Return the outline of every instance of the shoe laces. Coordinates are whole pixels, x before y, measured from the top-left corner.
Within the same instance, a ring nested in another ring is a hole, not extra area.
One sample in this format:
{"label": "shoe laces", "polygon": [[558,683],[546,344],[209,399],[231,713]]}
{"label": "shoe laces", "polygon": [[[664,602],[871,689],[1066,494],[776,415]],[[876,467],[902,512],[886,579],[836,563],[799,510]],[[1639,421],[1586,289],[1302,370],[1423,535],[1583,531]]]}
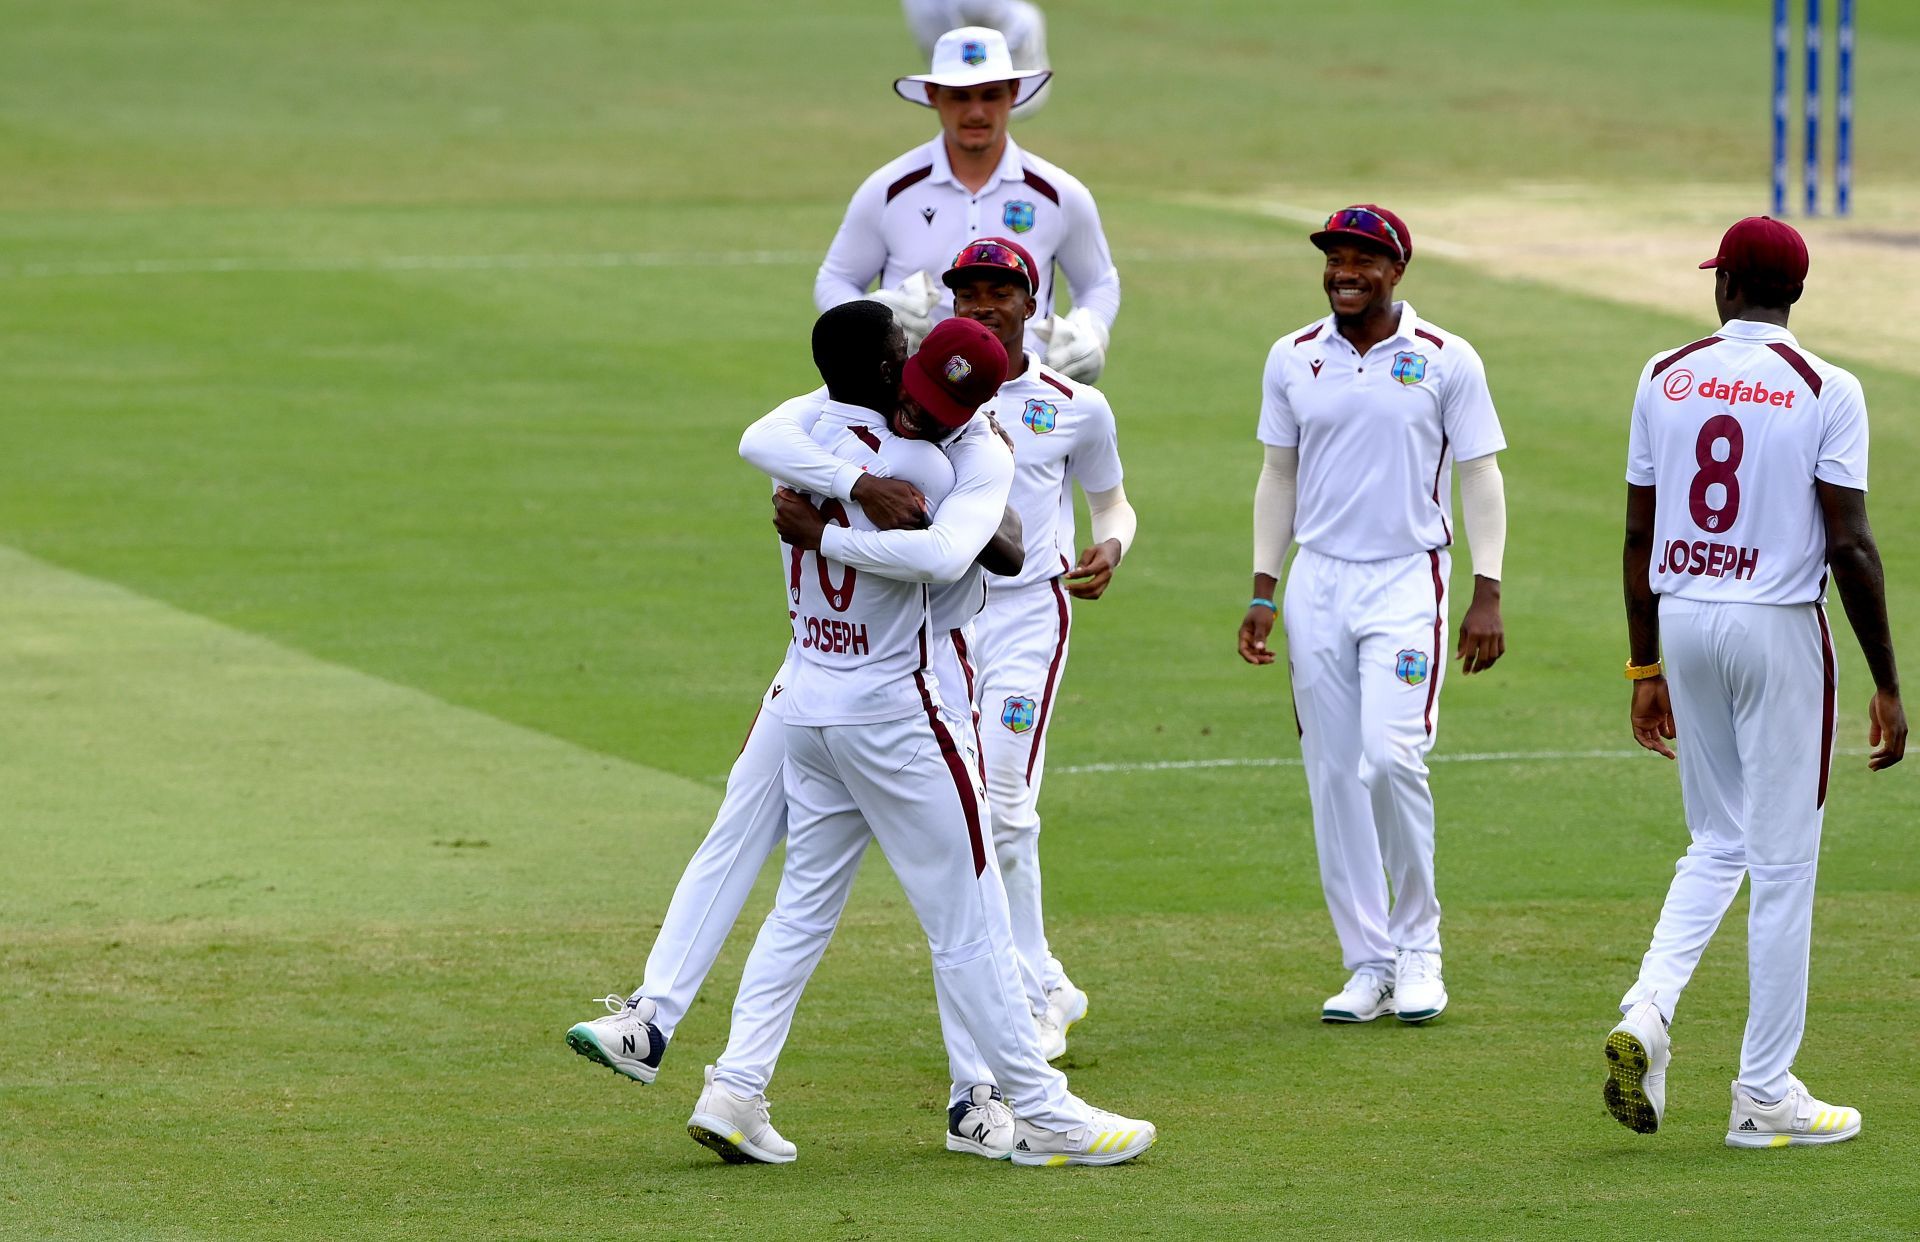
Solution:
{"label": "shoe laces", "polygon": [[1377,993],[1387,987],[1386,981],[1375,972],[1368,970],[1360,970],[1353,974],[1342,991],[1347,992]]}
{"label": "shoe laces", "polygon": [[1408,951],[1399,965],[1399,973],[1407,977],[1409,981],[1424,981],[1438,979],[1440,975],[1439,959],[1436,954],[1423,951]]}
{"label": "shoe laces", "polygon": [[604,997],[595,999],[604,1006],[609,1013],[618,1014],[635,1009],[642,998],[638,995],[626,996],[611,994]]}

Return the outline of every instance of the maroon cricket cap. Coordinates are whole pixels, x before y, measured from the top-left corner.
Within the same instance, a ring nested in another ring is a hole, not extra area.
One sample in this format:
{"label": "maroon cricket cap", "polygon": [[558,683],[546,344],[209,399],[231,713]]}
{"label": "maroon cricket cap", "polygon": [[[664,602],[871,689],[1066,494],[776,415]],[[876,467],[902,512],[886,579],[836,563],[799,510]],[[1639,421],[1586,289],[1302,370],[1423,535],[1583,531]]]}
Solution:
{"label": "maroon cricket cap", "polygon": [[1410,231],[1402,220],[1393,212],[1376,204],[1364,203],[1340,209],[1331,215],[1321,229],[1309,235],[1313,244],[1324,250],[1333,238],[1348,237],[1370,243],[1404,262],[1412,259],[1413,247]]}
{"label": "maroon cricket cap", "polygon": [[1006,349],[990,330],[974,319],[950,318],[937,323],[905,366],[902,384],[908,394],[946,427],[957,428],[965,425],[982,405],[991,400],[1005,379],[1008,363]]}
{"label": "maroon cricket cap", "polygon": [[1754,216],[1737,221],[1724,234],[1715,257],[1699,264],[1702,269],[1722,267],[1734,272],[1764,278],[1789,286],[1803,283],[1809,267],[1808,251],[1802,235],[1790,225],[1766,216]]}
{"label": "maroon cricket cap", "polygon": [[988,237],[976,240],[961,250],[942,279],[949,288],[957,287],[957,283],[985,274],[1012,273],[1022,278],[1030,294],[1037,289],[1037,270],[1030,253],[1018,243],[1006,238]]}

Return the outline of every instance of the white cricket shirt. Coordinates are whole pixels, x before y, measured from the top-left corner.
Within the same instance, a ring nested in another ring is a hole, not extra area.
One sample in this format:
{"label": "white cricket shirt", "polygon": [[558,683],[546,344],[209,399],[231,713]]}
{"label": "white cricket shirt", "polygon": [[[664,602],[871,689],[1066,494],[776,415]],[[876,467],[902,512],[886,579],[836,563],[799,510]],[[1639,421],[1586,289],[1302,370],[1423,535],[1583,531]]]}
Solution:
{"label": "white cricket shirt", "polygon": [[1022,521],[1026,556],[1019,576],[991,580],[993,591],[1040,584],[1059,576],[1077,560],[1073,483],[1090,493],[1119,487],[1123,480],[1115,420],[1107,399],[1095,388],[1047,369],[1031,351],[1022,374],[1005,382],[987,406],[1014,442],[1014,479],[1009,502]]}
{"label": "white cricket shirt", "polygon": [[952,296],[940,279],[962,247],[982,236],[1004,236],[1016,240],[1033,256],[1041,283],[1035,294],[1039,309],[1029,326],[1026,348],[1045,350],[1031,330],[1052,315],[1055,266],[1066,276],[1074,306],[1090,308],[1111,329],[1120,305],[1120,281],[1093,197],[1078,178],[1018,147],[1011,138],[991,180],[976,194],[954,178],[942,135],[879,168],[857,189],[815,280],[815,302],[821,311],[865,296],[877,276],[882,287],[894,288],[918,270],[927,272],[943,297],[932,318],[937,322],[952,315]]}
{"label": "white cricket shirt", "polygon": [[[793,669],[786,693],[785,716],[788,723],[813,726],[877,722],[914,716],[927,710],[915,677],[927,669],[933,619],[929,586],[863,573],[826,555],[820,551],[788,550],[787,578],[793,633]],[[912,482],[936,506],[952,489],[954,468],[934,444],[895,437],[874,412],[828,402],[813,430],[813,438],[833,453],[873,471]],[[831,524],[871,530],[873,526],[857,504],[833,499],[821,505]]]}
{"label": "white cricket shirt", "polygon": [[1299,449],[1295,539],[1301,547],[1338,559],[1361,562],[1391,559],[1449,546],[1453,460],[1474,460],[1507,447],[1479,356],[1464,339],[1420,319],[1410,304],[1396,303],[1400,321],[1394,333],[1362,356],[1338,331],[1331,315],[1282,338],[1271,349],[1265,368],[1258,438],[1266,445]]}
{"label": "white cricket shirt", "polygon": [[1653,591],[1695,600],[1801,605],[1824,599],[1827,538],[1814,480],[1863,491],[1867,488],[1868,430],[1863,393],[1856,377],[1803,349],[1785,327],[1733,319],[1713,335],[1652,359],[1643,370],[1632,411],[1626,481],[1656,488],[1655,543],[1649,577]]}

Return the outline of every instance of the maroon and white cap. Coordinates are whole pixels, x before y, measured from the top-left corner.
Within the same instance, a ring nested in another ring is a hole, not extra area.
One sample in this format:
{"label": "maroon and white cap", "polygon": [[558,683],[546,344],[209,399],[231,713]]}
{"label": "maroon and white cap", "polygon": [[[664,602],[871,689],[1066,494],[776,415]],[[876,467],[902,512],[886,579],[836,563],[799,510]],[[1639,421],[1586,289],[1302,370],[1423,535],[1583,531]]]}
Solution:
{"label": "maroon and white cap", "polygon": [[1790,286],[1803,283],[1809,268],[1809,255],[1803,236],[1790,225],[1766,216],[1754,216],[1737,221],[1723,234],[1716,256],[1698,265],[1703,269],[1720,268]]}
{"label": "maroon and white cap", "polygon": [[991,400],[1004,381],[1009,363],[1005,348],[990,330],[973,319],[951,317],[936,324],[904,367],[903,386],[909,396],[946,427],[963,427],[983,405]]}

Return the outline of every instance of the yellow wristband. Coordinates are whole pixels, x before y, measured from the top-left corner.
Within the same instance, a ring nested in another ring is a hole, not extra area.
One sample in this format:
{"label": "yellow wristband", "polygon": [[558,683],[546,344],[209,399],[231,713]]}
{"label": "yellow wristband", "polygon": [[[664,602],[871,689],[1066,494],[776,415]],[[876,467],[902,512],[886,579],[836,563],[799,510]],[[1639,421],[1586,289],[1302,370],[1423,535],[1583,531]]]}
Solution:
{"label": "yellow wristband", "polygon": [[1644,666],[1636,665],[1629,660],[1625,666],[1625,676],[1627,680],[1634,681],[1644,680],[1664,675],[1663,662],[1659,661]]}

